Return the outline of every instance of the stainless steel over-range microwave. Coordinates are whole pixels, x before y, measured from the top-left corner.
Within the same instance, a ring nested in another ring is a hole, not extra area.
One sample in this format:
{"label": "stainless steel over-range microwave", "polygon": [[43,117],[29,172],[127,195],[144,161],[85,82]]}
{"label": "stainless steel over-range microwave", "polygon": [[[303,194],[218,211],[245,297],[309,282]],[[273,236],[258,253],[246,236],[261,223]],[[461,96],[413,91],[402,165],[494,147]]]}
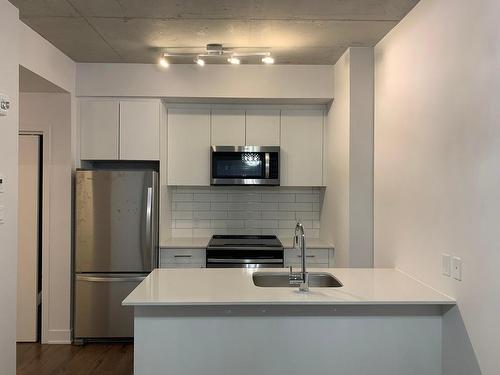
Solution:
{"label": "stainless steel over-range microwave", "polygon": [[280,146],[211,146],[211,185],[259,185],[278,186],[280,183]]}

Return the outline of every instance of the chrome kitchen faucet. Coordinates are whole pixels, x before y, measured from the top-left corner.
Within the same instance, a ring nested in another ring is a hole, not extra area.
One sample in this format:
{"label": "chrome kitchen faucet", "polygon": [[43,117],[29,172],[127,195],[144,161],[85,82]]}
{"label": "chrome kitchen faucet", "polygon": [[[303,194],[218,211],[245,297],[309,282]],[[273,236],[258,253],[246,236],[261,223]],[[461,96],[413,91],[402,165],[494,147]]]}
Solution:
{"label": "chrome kitchen faucet", "polygon": [[302,271],[298,273],[294,273],[291,265],[290,268],[289,279],[290,285],[299,285],[299,290],[305,292],[309,291],[309,279],[308,274],[306,270],[306,252],[305,231],[303,225],[299,220],[296,225],[295,229],[294,238],[294,247],[300,249],[301,253],[301,261]]}

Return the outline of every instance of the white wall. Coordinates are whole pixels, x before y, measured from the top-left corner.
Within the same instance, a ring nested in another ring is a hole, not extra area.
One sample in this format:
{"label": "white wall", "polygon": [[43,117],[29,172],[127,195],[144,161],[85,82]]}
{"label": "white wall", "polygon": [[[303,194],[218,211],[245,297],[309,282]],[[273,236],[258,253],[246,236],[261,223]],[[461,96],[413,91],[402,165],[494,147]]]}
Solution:
{"label": "white wall", "polygon": [[322,104],[332,98],[333,76],[331,66],[308,66],[278,65],[274,66],[252,65],[233,66],[229,65],[210,65],[203,67],[195,65],[172,65],[167,69],[163,69],[153,64],[77,64],[77,96],[125,96],[168,97],[183,100],[197,98],[222,98],[265,99],[269,100],[298,99],[304,103],[308,101],[315,102],[317,98]]}
{"label": "white wall", "polygon": [[27,131],[45,131],[49,139],[45,139],[44,148],[49,146],[50,160],[49,169],[43,172],[50,174],[49,233],[49,256],[43,258],[49,261],[48,268],[43,267],[50,272],[50,278],[44,282],[44,291],[48,285],[48,305],[46,327],[47,337],[43,338],[48,342],[70,342],[70,308],[71,304],[70,291],[71,271],[70,267],[71,261],[71,170],[72,166],[71,153],[71,94],[43,93],[20,93],[20,130]]}
{"label": "white wall", "polygon": [[[499,24],[500,4],[498,0],[471,1],[467,0],[423,0],[375,47],[375,266],[395,266],[457,299],[459,308],[445,313],[443,325],[443,374],[492,375],[499,373],[500,327],[498,323],[500,308],[500,280],[498,269],[500,258],[498,233],[500,205],[500,29]],[[463,280],[459,282],[441,275],[441,255],[445,252],[461,257],[463,261]]]}
{"label": "white wall", "polygon": [[9,95],[11,99],[11,109],[7,117],[0,117],[0,173],[5,179],[5,192],[0,194],[0,206],[4,206],[5,223],[0,225],[0,272],[1,276],[0,291],[0,374],[15,374],[16,368],[16,349],[15,345],[16,335],[16,289],[17,267],[17,205],[18,187],[17,183],[18,159],[18,88],[19,84],[18,71],[18,10],[6,0],[0,0],[0,44],[1,48],[0,61],[0,92]]}
{"label": "white wall", "polygon": [[22,22],[19,22],[19,64],[65,90],[74,93],[75,83],[76,65],[74,61],[64,54],[36,32],[28,26]]}
{"label": "white wall", "polygon": [[47,314],[48,316],[46,341],[52,343],[64,343],[70,341],[70,312],[71,300],[70,296],[71,276],[70,270],[71,250],[71,168],[76,166],[78,159],[75,87],[76,83],[76,63],[22,22],[19,22],[19,48],[20,52],[19,61],[20,65],[65,90],[69,94],[21,94],[20,125],[23,130],[37,130],[41,127],[51,129],[51,175],[50,194],[51,198],[50,209],[50,256],[48,289],[49,301]]}
{"label": "white wall", "polygon": [[325,194],[321,219],[321,238],[335,244],[336,265],[347,267],[371,267],[373,263],[373,48],[354,47],[348,49],[334,67],[334,101],[327,114],[325,137],[326,150],[325,171],[327,188]]}

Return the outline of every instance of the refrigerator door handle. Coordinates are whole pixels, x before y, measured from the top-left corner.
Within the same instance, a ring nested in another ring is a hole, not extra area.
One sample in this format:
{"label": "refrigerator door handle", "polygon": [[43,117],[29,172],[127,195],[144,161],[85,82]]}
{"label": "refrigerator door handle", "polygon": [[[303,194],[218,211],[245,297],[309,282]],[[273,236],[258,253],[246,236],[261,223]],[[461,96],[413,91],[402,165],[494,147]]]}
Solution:
{"label": "refrigerator door handle", "polygon": [[152,245],[152,225],[153,203],[153,188],[148,186],[147,191],[147,195],[146,218],[146,229],[145,238],[146,238],[144,251],[143,254],[150,254],[153,252]]}
{"label": "refrigerator door handle", "polygon": [[76,278],[77,281],[99,282],[121,282],[142,281],[148,276],[144,276],[114,277],[107,277],[93,276],[89,276],[77,275]]}

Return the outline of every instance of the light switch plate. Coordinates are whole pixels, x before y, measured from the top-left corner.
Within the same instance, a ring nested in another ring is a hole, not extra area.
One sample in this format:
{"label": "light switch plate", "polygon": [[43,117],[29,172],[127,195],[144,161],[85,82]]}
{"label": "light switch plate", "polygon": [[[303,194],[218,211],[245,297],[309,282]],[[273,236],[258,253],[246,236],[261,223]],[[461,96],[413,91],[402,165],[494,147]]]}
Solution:
{"label": "light switch plate", "polygon": [[11,104],[10,99],[9,97],[3,94],[0,94],[0,116],[7,116]]}
{"label": "light switch plate", "polygon": [[442,275],[449,277],[451,276],[451,255],[444,253],[442,255]]}
{"label": "light switch plate", "polygon": [[451,267],[451,276],[455,279],[459,281],[463,280],[462,279],[462,262],[461,258],[455,257],[452,258]]}
{"label": "light switch plate", "polygon": [[0,224],[4,224],[5,222],[5,210],[4,206],[0,206]]}
{"label": "light switch plate", "polygon": [[4,193],[5,191],[5,180],[4,176],[0,174],[0,193]]}

